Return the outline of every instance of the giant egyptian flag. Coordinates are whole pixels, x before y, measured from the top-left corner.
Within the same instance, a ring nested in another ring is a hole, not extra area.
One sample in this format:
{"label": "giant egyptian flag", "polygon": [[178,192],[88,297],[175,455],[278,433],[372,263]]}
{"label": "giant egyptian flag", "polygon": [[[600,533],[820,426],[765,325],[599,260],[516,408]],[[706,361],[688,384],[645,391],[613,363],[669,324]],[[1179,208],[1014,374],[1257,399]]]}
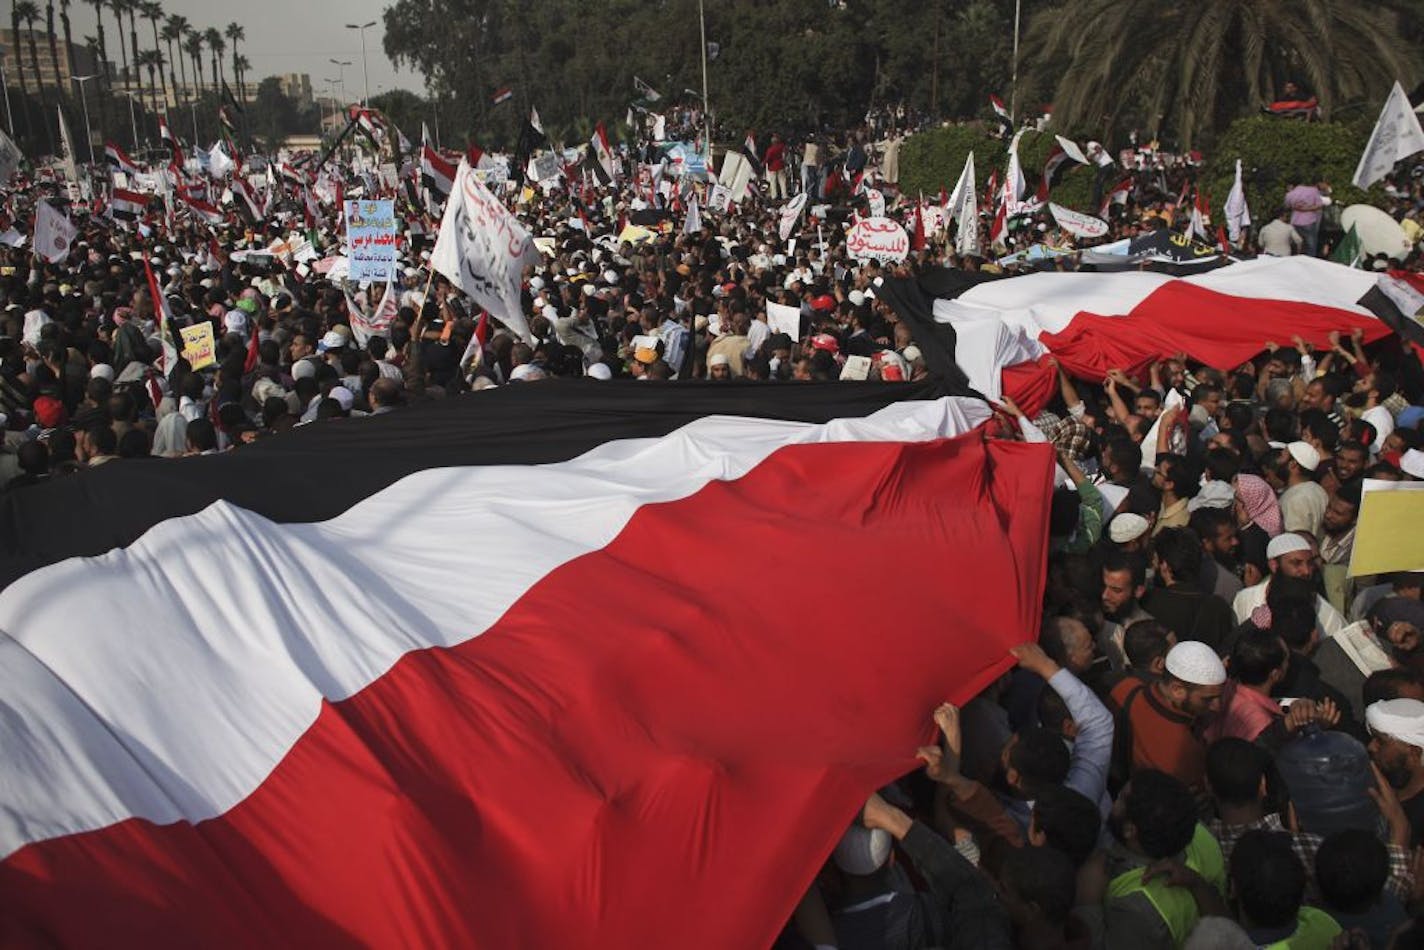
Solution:
{"label": "giant egyptian flag", "polygon": [[0,498],[0,747],[0,940],[7,944],[732,947],[769,945],[870,789],[909,769],[938,701],[965,701],[1007,667],[1007,648],[1034,635],[1042,580],[1052,462],[1047,446],[983,439],[986,405],[911,384],[704,385],[531,382],[373,418],[303,427],[221,456],[100,467]]}
{"label": "giant egyptian flag", "polygon": [[995,400],[1006,392],[1033,415],[1058,391],[1053,371],[1045,359],[1051,354],[1069,374],[1099,383],[1112,368],[1140,374],[1154,361],[1180,353],[1208,365],[1229,369],[1255,357],[1269,340],[1287,346],[1297,333],[1313,346],[1328,346],[1329,333],[1363,327],[1367,343],[1391,333],[1372,301],[1378,275],[1309,257],[1264,257],[1181,278],[1146,272],[1054,272],[999,279],[945,272],[906,287],[900,281],[887,299],[902,313],[925,320],[927,311],[938,326],[953,328],[954,358],[972,388]]}

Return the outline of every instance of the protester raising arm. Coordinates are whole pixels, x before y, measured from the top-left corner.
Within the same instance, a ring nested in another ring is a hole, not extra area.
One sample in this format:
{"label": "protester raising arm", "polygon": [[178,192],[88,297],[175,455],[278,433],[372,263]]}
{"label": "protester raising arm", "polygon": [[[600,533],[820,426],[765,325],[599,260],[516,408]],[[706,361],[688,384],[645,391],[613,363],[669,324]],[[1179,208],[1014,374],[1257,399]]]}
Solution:
{"label": "protester raising arm", "polygon": [[1106,792],[1115,729],[1113,716],[1091,690],[1069,671],[1060,667],[1037,643],[1026,643],[1015,647],[1010,651],[1020,667],[1041,677],[1062,699],[1076,727],[1068,774],[1063,785],[1085,796],[1106,814],[1108,802]]}
{"label": "protester raising arm", "polygon": [[1025,845],[1022,832],[1017,823],[1005,811],[993,794],[982,784],[966,777],[959,771],[962,748],[962,735],[958,708],[946,702],[936,709],[934,718],[944,740],[944,746],[930,745],[917,749],[917,757],[925,763],[925,774],[936,783],[936,805],[945,807],[956,820],[965,823],[980,837],[980,852],[986,851],[997,841],[1016,848]]}
{"label": "protester raising arm", "polygon": [[942,837],[920,822],[914,821],[904,812],[888,803],[876,793],[871,793],[864,807],[861,820],[868,829],[884,829],[899,841],[903,850],[935,896],[948,909],[948,947],[972,950],[1013,947],[1012,929],[1007,912],[997,898],[990,881]]}

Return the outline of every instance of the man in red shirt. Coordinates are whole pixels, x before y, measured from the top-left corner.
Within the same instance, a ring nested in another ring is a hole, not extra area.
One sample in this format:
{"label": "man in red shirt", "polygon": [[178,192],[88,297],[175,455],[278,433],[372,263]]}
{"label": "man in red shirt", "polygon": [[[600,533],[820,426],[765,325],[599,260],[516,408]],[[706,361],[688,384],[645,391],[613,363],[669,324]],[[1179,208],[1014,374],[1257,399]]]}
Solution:
{"label": "man in red shirt", "polygon": [[789,197],[786,164],[786,147],[779,135],[773,135],[764,155],[765,172],[768,185],[768,199],[785,199]]}
{"label": "man in red shirt", "polygon": [[1156,769],[1173,776],[1190,787],[1199,788],[1203,786],[1206,746],[1198,731],[1199,720],[1219,712],[1227,674],[1221,660],[1211,648],[1199,641],[1183,641],[1173,647],[1166,656],[1164,676],[1145,684],[1134,678],[1123,679],[1112,691],[1112,699],[1120,711],[1119,724],[1126,727],[1114,755],[1124,754],[1129,757],[1128,770]]}

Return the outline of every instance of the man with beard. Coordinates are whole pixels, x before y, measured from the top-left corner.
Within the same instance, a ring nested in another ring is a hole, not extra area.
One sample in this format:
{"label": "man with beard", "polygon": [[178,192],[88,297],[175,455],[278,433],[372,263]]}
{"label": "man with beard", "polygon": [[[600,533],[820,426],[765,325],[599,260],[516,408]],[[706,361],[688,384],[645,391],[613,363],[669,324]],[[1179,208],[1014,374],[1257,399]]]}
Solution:
{"label": "man with beard", "polygon": [[1197,729],[1200,720],[1219,711],[1227,675],[1223,663],[1214,650],[1200,641],[1178,642],[1167,654],[1163,676],[1147,682],[1134,677],[1125,678],[1114,687],[1111,697],[1120,712],[1118,721],[1121,732],[1115,746],[1115,754],[1127,760],[1117,772],[1147,767],[1165,772],[1192,787],[1202,787],[1205,770],[1205,746]]}
{"label": "man with beard", "polygon": [[1234,516],[1229,509],[1202,507],[1192,513],[1189,526],[1200,538],[1203,550],[1200,580],[1203,590],[1207,590],[1230,604],[1243,585],[1237,572],[1238,562],[1237,554],[1240,543]]}
{"label": "man with beard", "polygon": [[1097,637],[1098,649],[1108,658],[1114,671],[1121,671],[1126,665],[1124,650],[1124,630],[1134,622],[1153,619],[1141,606],[1139,601],[1146,591],[1146,560],[1141,554],[1130,554],[1120,550],[1109,549],[1103,559],[1101,602],[1104,620]]}
{"label": "man with beard", "polygon": [[1412,828],[1412,846],[1417,847],[1424,842],[1424,702],[1413,699],[1401,698],[1375,702],[1366,709],[1366,720],[1371,736],[1368,748],[1372,761],[1396,792]]}

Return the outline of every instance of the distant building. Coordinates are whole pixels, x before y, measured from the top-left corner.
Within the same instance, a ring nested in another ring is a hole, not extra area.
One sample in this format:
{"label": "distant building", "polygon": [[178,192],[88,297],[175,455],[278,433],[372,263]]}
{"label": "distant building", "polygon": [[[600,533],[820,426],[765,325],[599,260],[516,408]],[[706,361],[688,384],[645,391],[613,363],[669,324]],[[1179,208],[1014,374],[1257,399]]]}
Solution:
{"label": "distant building", "polygon": [[[56,48],[60,60],[56,63],[52,55],[47,33],[37,30],[33,32],[35,59],[38,63],[40,84],[48,88],[63,87],[71,93],[70,78],[74,75],[84,76],[99,73],[98,59],[88,47],[70,43],[68,57],[63,37],[57,37]],[[26,83],[34,88],[34,73],[32,69],[29,45],[31,31],[21,29],[18,34],[10,29],[0,29],[0,62],[7,84],[19,89],[20,69],[24,71]]]}
{"label": "distant building", "polygon": [[284,95],[302,105],[308,105],[313,103],[313,88],[309,74],[303,73],[289,73],[276,76]]}

